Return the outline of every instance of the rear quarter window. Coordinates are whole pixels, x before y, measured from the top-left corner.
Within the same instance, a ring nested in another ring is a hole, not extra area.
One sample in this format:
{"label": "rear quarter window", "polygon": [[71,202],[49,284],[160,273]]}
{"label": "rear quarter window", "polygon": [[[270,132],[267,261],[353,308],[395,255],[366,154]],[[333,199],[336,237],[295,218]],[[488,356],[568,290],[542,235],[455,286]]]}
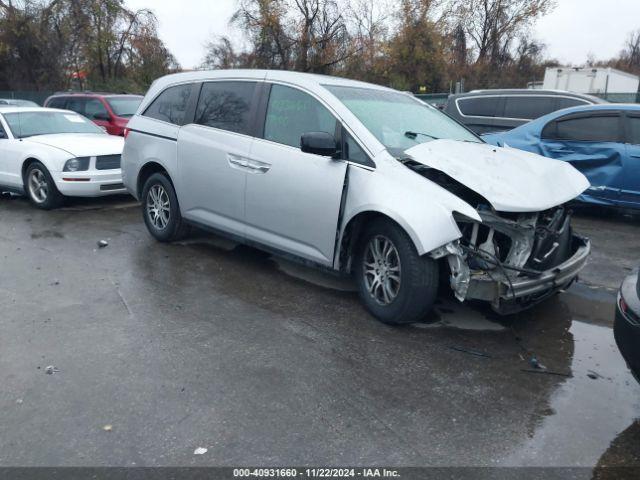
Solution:
{"label": "rear quarter window", "polygon": [[143,116],[151,118],[180,126],[186,124],[186,114],[189,104],[192,88],[192,84],[185,84],[167,88],[153,101],[143,114]]}

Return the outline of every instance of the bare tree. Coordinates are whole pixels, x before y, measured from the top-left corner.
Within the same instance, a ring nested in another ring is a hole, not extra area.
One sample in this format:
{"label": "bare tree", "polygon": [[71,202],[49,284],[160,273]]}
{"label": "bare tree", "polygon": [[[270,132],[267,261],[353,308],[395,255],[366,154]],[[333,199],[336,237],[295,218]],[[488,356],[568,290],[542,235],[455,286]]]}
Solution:
{"label": "bare tree", "polygon": [[629,34],[625,43],[623,50],[620,55],[622,62],[628,68],[635,71],[640,70],[640,30],[638,30]]}
{"label": "bare tree", "polygon": [[458,18],[459,23],[464,26],[467,34],[474,44],[477,62],[489,61],[493,63],[498,63],[507,56],[514,40],[536,20],[550,11],[555,5],[555,0],[454,0],[454,10]]}

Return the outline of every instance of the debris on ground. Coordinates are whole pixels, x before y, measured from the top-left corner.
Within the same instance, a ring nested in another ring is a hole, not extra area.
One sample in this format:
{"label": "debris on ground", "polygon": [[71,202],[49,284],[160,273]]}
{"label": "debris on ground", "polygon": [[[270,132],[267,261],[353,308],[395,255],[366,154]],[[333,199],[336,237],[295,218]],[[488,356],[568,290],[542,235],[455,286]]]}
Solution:
{"label": "debris on ground", "polygon": [[105,240],[101,240],[97,242],[98,247],[100,248],[104,248],[108,246],[110,244]]}
{"label": "debris on ground", "polygon": [[207,452],[208,450],[208,449],[203,447],[199,447],[194,450],[194,455],[201,455]]}
{"label": "debris on ground", "polygon": [[17,399],[16,400],[16,404],[20,405],[21,404],[23,403],[23,399],[19,398]]}
{"label": "debris on ground", "polygon": [[534,355],[534,356],[531,357],[529,362],[532,368],[540,370],[546,370],[546,366],[545,368]]}
{"label": "debris on ground", "polygon": [[111,432],[113,428],[112,425],[108,424],[102,427],[103,430],[107,432]]}
{"label": "debris on ground", "polygon": [[60,284],[59,280],[56,280],[49,285],[53,286],[56,286]]}
{"label": "debris on ground", "polygon": [[485,353],[478,351],[457,346],[449,346],[450,349],[456,351],[469,354],[472,355],[487,358],[492,358],[492,356],[486,353]]}
{"label": "debris on ground", "polygon": [[598,378],[602,378],[603,377],[596,372],[591,370],[588,370],[587,375],[590,379],[597,380]]}
{"label": "debris on ground", "polygon": [[56,367],[52,365],[50,365],[45,368],[45,373],[49,375],[59,372],[59,369]]}

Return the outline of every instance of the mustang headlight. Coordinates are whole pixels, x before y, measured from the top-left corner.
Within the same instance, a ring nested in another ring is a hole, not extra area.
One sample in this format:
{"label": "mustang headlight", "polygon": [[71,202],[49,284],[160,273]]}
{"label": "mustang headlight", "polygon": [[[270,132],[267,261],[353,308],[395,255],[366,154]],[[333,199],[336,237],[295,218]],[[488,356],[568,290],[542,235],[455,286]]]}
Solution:
{"label": "mustang headlight", "polygon": [[63,171],[66,172],[71,172],[84,171],[88,170],[89,166],[90,157],[79,157],[77,158],[73,158],[67,161],[64,166]]}

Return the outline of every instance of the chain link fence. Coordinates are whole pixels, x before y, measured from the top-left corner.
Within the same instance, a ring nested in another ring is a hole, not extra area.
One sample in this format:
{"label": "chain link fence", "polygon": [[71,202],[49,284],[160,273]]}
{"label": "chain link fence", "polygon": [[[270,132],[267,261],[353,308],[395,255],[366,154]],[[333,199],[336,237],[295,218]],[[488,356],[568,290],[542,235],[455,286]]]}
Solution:
{"label": "chain link fence", "polygon": [[0,90],[0,99],[16,99],[33,101],[39,105],[43,105],[44,101],[51,95],[56,92],[50,91],[4,91]]}

